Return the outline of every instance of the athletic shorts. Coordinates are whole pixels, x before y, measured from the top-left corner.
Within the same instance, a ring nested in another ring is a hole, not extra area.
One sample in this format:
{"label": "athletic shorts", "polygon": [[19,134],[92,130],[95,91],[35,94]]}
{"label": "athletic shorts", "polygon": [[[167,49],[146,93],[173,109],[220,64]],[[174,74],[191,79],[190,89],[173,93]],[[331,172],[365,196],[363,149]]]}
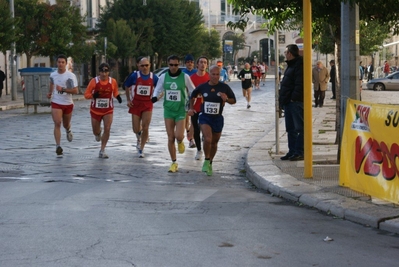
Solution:
{"label": "athletic shorts", "polygon": [[131,114],[136,115],[140,117],[142,117],[142,113],[145,112],[152,112],[153,108],[153,103],[150,101],[142,101],[133,105],[133,107],[129,108],[129,111],[127,111]]}
{"label": "athletic shorts", "polygon": [[102,120],[104,116],[111,114],[112,116],[113,112],[111,112],[104,114],[96,114],[91,111],[90,112],[91,118],[92,118],[100,122],[102,121],[100,120]]}
{"label": "athletic shorts", "polygon": [[63,105],[52,102],[51,103],[51,107],[55,109],[61,109],[63,112],[63,114],[68,114],[72,113],[74,105],[74,104],[67,105]]}
{"label": "athletic shorts", "polygon": [[186,113],[185,107],[184,107],[177,111],[171,111],[164,108],[164,118],[167,119],[171,119],[175,121],[185,120],[187,112]]}
{"label": "athletic shorts", "polygon": [[217,133],[221,133],[224,126],[224,117],[221,115],[206,115],[200,112],[198,121],[200,125],[202,124],[206,124],[210,126],[213,132]]}

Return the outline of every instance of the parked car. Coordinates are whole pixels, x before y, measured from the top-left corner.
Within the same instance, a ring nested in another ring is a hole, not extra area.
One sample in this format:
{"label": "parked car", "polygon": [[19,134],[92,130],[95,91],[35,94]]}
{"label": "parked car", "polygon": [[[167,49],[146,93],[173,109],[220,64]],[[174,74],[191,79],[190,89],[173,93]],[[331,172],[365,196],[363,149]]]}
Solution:
{"label": "parked car", "polygon": [[399,71],[392,73],[387,76],[383,78],[378,78],[370,80],[367,84],[367,89],[376,91],[393,90],[398,90],[399,92]]}
{"label": "parked car", "polygon": [[[166,72],[168,72],[166,71],[170,68],[168,67],[161,67],[163,68],[156,69],[153,73],[157,75],[159,77]],[[186,67],[184,67],[180,66],[179,69],[182,70]]]}

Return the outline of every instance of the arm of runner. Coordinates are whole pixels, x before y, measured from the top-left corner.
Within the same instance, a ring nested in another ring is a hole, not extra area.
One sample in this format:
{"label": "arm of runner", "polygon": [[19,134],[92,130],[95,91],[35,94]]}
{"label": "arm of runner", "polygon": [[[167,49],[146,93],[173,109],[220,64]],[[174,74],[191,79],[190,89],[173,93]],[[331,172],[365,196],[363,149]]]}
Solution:
{"label": "arm of runner", "polygon": [[153,99],[157,98],[158,100],[158,96],[164,91],[163,85],[164,83],[164,79],[165,75],[161,75],[158,80],[157,84],[154,90],[152,99]]}
{"label": "arm of runner", "polygon": [[189,75],[185,74],[185,84],[187,89],[188,89],[189,94],[190,96],[193,91],[194,91],[195,87]]}
{"label": "arm of runner", "polygon": [[85,99],[92,99],[93,97],[95,85],[95,81],[94,78],[92,78],[89,83],[85,91],[84,95]]}

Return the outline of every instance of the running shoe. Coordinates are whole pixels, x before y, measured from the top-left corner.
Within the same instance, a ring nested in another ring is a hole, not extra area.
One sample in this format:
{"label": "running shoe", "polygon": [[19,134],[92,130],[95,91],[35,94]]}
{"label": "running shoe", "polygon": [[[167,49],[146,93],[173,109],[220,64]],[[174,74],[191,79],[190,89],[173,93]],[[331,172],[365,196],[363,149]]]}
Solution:
{"label": "running shoe", "polygon": [[210,164],[210,160],[205,160],[203,164],[202,171],[203,172],[207,172],[209,168]]}
{"label": "running shoe", "polygon": [[183,141],[182,140],[179,144],[178,142],[178,151],[181,155],[182,154],[185,152],[185,146]]}
{"label": "running shoe", "polygon": [[57,146],[56,151],[57,157],[62,157],[63,155],[63,148],[62,150],[61,146]]}
{"label": "running shoe", "polygon": [[100,133],[97,135],[95,135],[95,141],[100,142],[101,141],[102,133],[102,128],[100,128]]}
{"label": "running shoe", "polygon": [[248,104],[247,106],[247,110],[248,109],[252,106]]}
{"label": "running shoe", "polygon": [[194,139],[191,139],[189,142],[189,147],[192,148],[196,148],[196,143],[195,145]]}
{"label": "running shoe", "polygon": [[71,142],[73,139],[73,134],[71,130],[66,130],[66,136],[68,141]]}
{"label": "running shoe", "polygon": [[197,151],[195,158],[195,160],[201,160],[202,156],[202,151],[200,150],[201,151]]}
{"label": "running shoe", "polygon": [[140,158],[144,158],[145,157],[143,151],[139,149],[138,153],[139,157]]}
{"label": "running shoe", "polygon": [[100,150],[99,154],[99,158],[109,158],[109,157],[105,152]]}
{"label": "running shoe", "polygon": [[174,173],[178,171],[178,164],[175,162],[173,162],[170,167],[168,172],[170,172]]}
{"label": "running shoe", "polygon": [[212,164],[209,164],[208,169],[206,172],[207,176],[212,176],[213,172],[212,168]]}

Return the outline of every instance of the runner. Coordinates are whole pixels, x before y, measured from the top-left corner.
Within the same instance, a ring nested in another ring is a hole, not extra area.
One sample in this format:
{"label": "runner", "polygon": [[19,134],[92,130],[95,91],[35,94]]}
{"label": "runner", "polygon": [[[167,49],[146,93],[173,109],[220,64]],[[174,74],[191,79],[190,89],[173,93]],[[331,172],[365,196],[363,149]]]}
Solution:
{"label": "runner", "polygon": [[241,79],[242,89],[243,96],[246,98],[247,102],[247,108],[248,110],[251,106],[250,104],[251,100],[252,86],[252,71],[251,71],[249,63],[245,63],[244,68],[245,69],[242,69],[237,77],[239,78],[237,79]]}
{"label": "runner", "polygon": [[[189,75],[190,77],[197,72],[197,69],[194,68],[194,58],[192,55],[188,54],[185,58],[185,64],[186,68],[182,70],[184,71],[183,72]],[[193,137],[193,133],[191,129],[192,129],[190,121],[190,116],[186,115],[185,127],[187,135],[187,139],[189,142],[189,147],[192,148],[196,147],[195,142]]]}
{"label": "runner", "polygon": [[[113,112],[114,108],[113,101],[113,97],[117,98],[118,102],[122,104],[122,100],[119,94],[117,81],[109,76],[110,66],[106,63],[102,63],[99,67],[100,75],[92,79],[89,83],[84,94],[85,99],[92,99],[90,109],[92,130],[96,141],[101,143],[101,148],[99,152],[99,158],[107,158],[109,157],[105,152],[105,148],[109,139],[111,126],[113,121]],[[103,121],[104,130],[102,134],[101,121]]]}
{"label": "runner", "polygon": [[158,96],[165,90],[163,106],[164,108],[164,116],[165,126],[168,137],[168,148],[172,163],[169,169],[169,172],[178,172],[178,164],[176,161],[176,151],[175,140],[177,140],[179,153],[184,153],[185,147],[183,142],[184,136],[186,112],[186,108],[188,103],[188,98],[187,91],[192,92],[194,88],[190,77],[179,69],[179,57],[174,55],[168,57],[169,71],[160,77],[153,94],[152,101],[154,103],[158,100]]}
{"label": "runner", "polygon": [[255,61],[253,61],[253,63],[251,67],[252,75],[253,82],[255,89],[260,89],[260,80],[261,74],[260,70]]}
{"label": "runner", "polygon": [[213,173],[212,163],[217,150],[218,143],[221,135],[224,124],[224,119],[222,114],[225,103],[234,104],[236,103],[236,98],[231,88],[226,84],[219,81],[220,77],[220,68],[215,65],[210,67],[210,78],[209,82],[200,85],[191,93],[190,107],[189,114],[193,116],[196,112],[194,109],[194,102],[197,96],[201,95],[203,99],[201,107],[201,111],[199,114],[199,122],[204,139],[203,147],[204,147],[205,158],[202,169],[210,177]]}
{"label": "runner", "polygon": [[[193,132],[196,148],[197,146],[197,152],[195,158],[196,160],[200,160],[202,157],[201,143],[200,132],[200,128],[198,122],[198,114],[201,112],[202,96],[197,94],[197,98],[194,99],[194,103],[193,108],[195,111],[194,115],[191,116],[191,125],[190,132]],[[208,57],[202,56],[197,59],[197,72],[190,77],[195,87],[197,87],[201,84],[205,83],[209,81],[209,75],[206,70],[208,66]]]}
{"label": "runner", "polygon": [[228,77],[226,69],[224,69],[223,64],[223,62],[221,61],[217,61],[217,65],[220,69],[220,80],[222,83],[226,83],[228,81]]}
{"label": "runner", "polygon": [[61,136],[61,122],[66,131],[66,137],[70,143],[73,139],[73,134],[71,130],[71,125],[72,113],[74,105],[73,103],[72,94],[78,94],[78,83],[75,74],[66,70],[67,62],[67,58],[64,54],[57,57],[57,71],[50,74],[50,84],[49,88],[50,90],[47,95],[48,98],[52,98],[51,103],[51,108],[52,118],[54,122],[54,136],[56,144],[56,151],[57,157],[63,157],[63,150],[60,144]]}
{"label": "runner", "polygon": [[150,71],[150,63],[148,58],[143,57],[138,63],[139,67],[139,71],[135,72],[128,78],[124,84],[127,89],[126,92],[127,105],[129,109],[128,113],[132,114],[132,125],[133,131],[136,135],[137,139],[138,158],[144,158],[144,147],[148,139],[149,133],[149,127],[152,116],[153,105],[151,98],[155,87],[158,81],[158,77]]}
{"label": "runner", "polygon": [[261,71],[261,81],[264,83],[262,84],[264,87],[265,83],[268,69],[268,67],[265,62],[261,62],[263,63],[258,65]]}

